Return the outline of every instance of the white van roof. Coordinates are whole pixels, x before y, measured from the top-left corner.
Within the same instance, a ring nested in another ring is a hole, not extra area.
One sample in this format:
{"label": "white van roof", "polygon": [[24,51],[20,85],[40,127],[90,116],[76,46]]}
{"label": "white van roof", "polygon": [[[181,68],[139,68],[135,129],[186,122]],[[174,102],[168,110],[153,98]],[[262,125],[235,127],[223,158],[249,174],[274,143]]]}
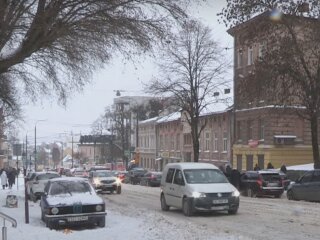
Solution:
{"label": "white van roof", "polygon": [[186,169],[217,169],[219,168],[214,165],[209,163],[191,162],[181,162],[177,163],[169,163],[165,166],[168,168],[170,167],[179,168],[183,170]]}

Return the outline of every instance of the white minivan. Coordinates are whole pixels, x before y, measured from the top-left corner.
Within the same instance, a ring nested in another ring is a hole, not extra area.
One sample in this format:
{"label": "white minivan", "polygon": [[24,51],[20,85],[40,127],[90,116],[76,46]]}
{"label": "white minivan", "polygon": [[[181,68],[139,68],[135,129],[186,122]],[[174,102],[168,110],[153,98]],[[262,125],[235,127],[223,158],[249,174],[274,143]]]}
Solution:
{"label": "white minivan", "polygon": [[195,162],[182,162],[178,163],[170,163],[166,165],[161,178],[161,196],[160,194],[161,208],[164,211],[168,211],[170,207],[178,208],[183,210],[184,215],[191,216],[197,211],[226,211],[230,214],[236,214],[239,207],[239,199],[240,193],[227,179],[223,173],[217,167],[212,164]]}

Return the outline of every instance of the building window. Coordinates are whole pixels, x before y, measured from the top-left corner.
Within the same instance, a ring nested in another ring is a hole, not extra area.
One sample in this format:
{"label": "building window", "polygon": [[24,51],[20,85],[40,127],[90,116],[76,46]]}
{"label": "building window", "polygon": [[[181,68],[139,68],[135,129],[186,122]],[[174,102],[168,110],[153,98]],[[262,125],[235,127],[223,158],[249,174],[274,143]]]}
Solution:
{"label": "building window", "polygon": [[159,139],[160,137],[159,141],[159,145],[161,146],[159,146],[161,150],[162,150],[164,146],[163,145],[163,135],[160,135]]}
{"label": "building window", "polygon": [[174,150],[175,148],[175,140],[174,135],[171,135],[171,139],[170,137],[171,145],[170,143],[171,147],[170,145],[171,148],[169,149]]}
{"label": "building window", "polygon": [[237,121],[237,140],[242,140],[242,127],[241,129],[242,125],[241,127],[241,121]]}
{"label": "building window", "polygon": [[253,122],[252,120],[248,120],[247,123],[247,132],[248,140],[252,140],[253,138]]}
{"label": "building window", "polygon": [[215,131],[214,136],[214,143],[213,146],[214,144],[213,148],[215,152],[216,151],[217,153],[218,149],[218,135]]}
{"label": "building window", "polygon": [[176,137],[176,149],[179,150],[180,150],[180,134],[177,134]]}
{"label": "building window", "polygon": [[253,63],[253,49],[251,45],[248,49],[248,65],[252,65]]}
{"label": "building window", "polygon": [[210,132],[205,132],[205,151],[209,151],[210,149]]}
{"label": "building window", "polygon": [[265,135],[264,130],[265,132],[265,123],[263,119],[260,119],[259,122],[259,136],[260,140],[264,140]]}
{"label": "building window", "polygon": [[191,145],[191,134],[184,134],[184,145]]}
{"label": "building window", "polygon": [[266,44],[267,43],[263,42],[259,44],[259,46],[258,57],[261,58],[263,57],[265,52]]}
{"label": "building window", "polygon": [[224,130],[223,137],[223,151],[226,152],[227,152],[228,144],[227,132],[225,131]]}
{"label": "building window", "polygon": [[243,51],[242,49],[239,49],[237,53],[237,67],[241,67],[242,65]]}

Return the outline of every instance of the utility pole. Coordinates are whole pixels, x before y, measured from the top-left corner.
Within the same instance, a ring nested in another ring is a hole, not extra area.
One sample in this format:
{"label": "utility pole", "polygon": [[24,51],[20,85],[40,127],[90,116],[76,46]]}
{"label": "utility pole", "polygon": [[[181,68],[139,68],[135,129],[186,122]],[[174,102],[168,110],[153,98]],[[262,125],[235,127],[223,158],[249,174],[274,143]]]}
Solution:
{"label": "utility pole", "polygon": [[[25,194],[25,223],[28,224],[29,222],[29,209],[27,193],[27,186],[26,188],[27,184],[26,174],[27,170],[26,172],[28,166],[27,163],[27,134],[26,135],[26,143],[25,147],[26,146],[25,150],[26,150],[25,154],[26,166],[25,164],[24,174],[24,178]],[[31,159],[30,160],[31,162]]]}
{"label": "utility pole", "polygon": [[37,154],[36,139],[36,123],[35,126],[35,130],[34,128],[35,132],[35,136],[34,140],[35,144],[35,148],[34,153],[35,151],[34,159],[34,163],[35,173],[37,170]]}
{"label": "utility pole", "polygon": [[72,136],[72,151],[71,156],[72,154],[72,167],[71,168],[75,167],[74,166],[73,152],[73,132],[71,132]]}

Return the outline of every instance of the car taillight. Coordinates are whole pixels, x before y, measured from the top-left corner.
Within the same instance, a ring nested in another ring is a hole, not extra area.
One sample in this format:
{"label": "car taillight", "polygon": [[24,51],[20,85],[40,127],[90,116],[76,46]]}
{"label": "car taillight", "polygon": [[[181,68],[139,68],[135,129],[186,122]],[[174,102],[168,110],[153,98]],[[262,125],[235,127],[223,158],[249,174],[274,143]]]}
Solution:
{"label": "car taillight", "polygon": [[263,183],[261,179],[258,179],[257,182],[260,188],[262,187]]}

